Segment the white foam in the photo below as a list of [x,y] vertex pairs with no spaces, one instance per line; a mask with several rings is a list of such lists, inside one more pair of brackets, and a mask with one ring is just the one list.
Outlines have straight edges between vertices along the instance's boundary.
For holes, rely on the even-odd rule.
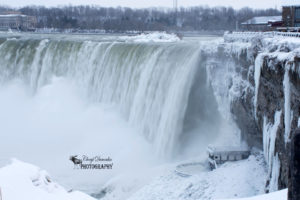
[[[23,86],[21,82],[12,83],[0,87],[0,105],[1,137],[6,138],[5,140],[0,140],[0,144],[2,151],[0,153],[0,164],[4,162],[11,157],[15,157],[31,163],[37,164],[51,173],[61,183],[68,186],[92,191],[92,187],[97,188],[113,176],[133,170],[138,171],[148,167],[155,163],[150,144],[145,141],[120,115],[115,107],[97,103],[89,103],[82,95],[82,94],[71,81],[64,78],[53,78],[51,83],[39,89],[36,95],[32,96],[29,89]],[[68,159],[72,155],[77,155],[100,156],[105,157],[110,156],[113,160],[114,165],[113,170],[95,170],[77,171],[73,169],[73,163]],[[139,165],[132,164],[138,161]]]

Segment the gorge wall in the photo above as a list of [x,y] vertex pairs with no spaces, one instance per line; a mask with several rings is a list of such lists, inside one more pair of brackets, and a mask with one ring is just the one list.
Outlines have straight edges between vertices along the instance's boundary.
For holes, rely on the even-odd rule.
[[289,158],[290,139],[294,131],[300,124],[300,63],[300,42],[298,38],[266,37],[254,37],[248,38],[242,37],[238,38],[233,35],[226,35],[224,43],[218,45],[212,56],[208,56],[207,65],[207,70],[210,75],[212,85],[220,85],[222,81],[228,92],[225,92],[213,86],[216,96],[225,95],[230,102],[228,110],[232,113],[234,119],[241,131],[242,138],[252,147],[256,147],[263,149],[268,168],[268,178],[266,184],[266,191],[273,191],[279,189],[286,188],[288,180]]

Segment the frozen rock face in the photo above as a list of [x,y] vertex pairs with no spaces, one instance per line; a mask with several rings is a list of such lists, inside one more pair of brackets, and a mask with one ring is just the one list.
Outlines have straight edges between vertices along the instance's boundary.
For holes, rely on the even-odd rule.
[[290,163],[290,167],[288,187],[289,188],[288,195],[288,199],[291,200],[296,199],[300,199],[300,193],[299,189],[300,185],[300,170],[299,172],[300,164],[300,128],[299,128],[295,131],[294,136],[291,141],[291,150]]
[[[266,191],[271,191],[287,187],[287,182],[288,176],[290,139],[294,131],[299,125],[298,121],[300,114],[300,40],[296,38],[289,38],[277,37],[271,38],[255,37],[247,41],[237,42],[230,40],[220,45],[217,51],[213,52],[214,56],[208,56],[207,65],[207,69],[210,74],[212,85],[223,79],[222,83],[227,87],[229,92],[224,95],[230,102],[230,110],[234,119],[241,131],[242,137],[250,146],[255,146],[264,150],[266,161],[269,167],[268,178],[266,185]],[[216,96],[221,95],[220,91],[218,91],[214,88]],[[222,76],[217,75],[219,71],[223,71]]]
[[295,57],[293,61],[285,60],[280,60],[278,57],[270,55],[266,55],[262,65],[260,82],[258,90],[257,111],[257,121],[260,131],[263,123],[263,117],[266,117],[269,123],[274,123],[274,115],[277,110],[282,110],[282,112],[276,134],[275,147],[275,153],[278,153],[279,159],[281,163],[280,168],[280,174],[278,182],[278,187],[281,188],[287,187],[287,178],[289,163],[288,161],[290,144],[290,137],[291,135],[297,127],[297,120],[299,116],[300,96],[300,78],[298,73],[289,68],[293,65],[299,69],[298,57]]

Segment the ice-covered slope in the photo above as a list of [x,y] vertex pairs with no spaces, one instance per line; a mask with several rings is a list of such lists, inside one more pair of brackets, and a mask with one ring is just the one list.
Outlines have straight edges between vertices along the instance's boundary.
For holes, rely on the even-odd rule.
[[[188,178],[182,177],[178,175],[174,172],[174,165],[166,165],[154,170],[159,170],[164,173],[158,173],[153,177],[148,179],[148,184],[144,179],[143,175],[130,176],[130,175],[117,178],[116,181],[112,181],[106,187],[106,191],[100,195],[97,196],[104,200],[159,200],[157,199],[172,200],[177,199],[194,200],[198,199],[207,200],[222,198],[231,198],[246,197],[264,193],[264,182],[267,175],[262,155],[258,153],[254,156],[250,156],[249,159],[237,162],[229,162],[212,171],[204,170]],[[95,200],[95,199],[79,191],[68,191],[53,180],[46,172],[33,165],[13,159],[12,163],[0,169],[0,187],[3,200],[18,200],[22,199],[27,200]],[[248,175],[251,171],[251,176]]]
[[[252,197],[239,199],[232,199],[233,200],[287,200],[287,189],[286,189],[266,194]],[[230,199],[226,199],[226,200],[230,200]]]
[[[149,183],[142,186],[136,186],[139,181],[138,177],[132,178],[132,184],[127,178],[124,184],[118,184],[123,181],[120,180],[107,186],[102,192],[103,196],[101,199],[106,200],[122,200],[126,199],[133,200],[174,200],[178,199],[183,200],[209,200],[221,198],[230,198],[247,197],[265,193],[264,192],[264,184],[267,176],[264,161],[262,154],[259,153],[254,156],[250,156],[249,159],[236,162],[229,162],[212,171],[206,170],[200,171],[192,176],[190,177],[182,177],[174,172],[175,166],[169,165],[164,173],[164,174],[154,177]],[[136,189],[130,187],[130,185],[136,187]]]
[[2,193],[2,200],[22,200],[20,199],[28,200],[95,200],[95,199],[81,192],[77,191],[67,191],[61,186],[53,181],[47,173],[47,172],[40,169],[36,166],[13,159],[11,164],[0,169],[0,196]]

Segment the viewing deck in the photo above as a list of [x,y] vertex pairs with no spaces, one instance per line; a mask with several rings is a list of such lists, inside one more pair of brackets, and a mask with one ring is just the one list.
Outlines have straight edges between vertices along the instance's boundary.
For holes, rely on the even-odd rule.
[[210,146],[207,148],[207,152],[209,157],[208,159],[211,169],[213,169],[217,168],[217,165],[222,164],[228,161],[236,161],[246,159],[249,157],[250,153],[249,149],[248,148],[240,147],[228,147],[224,146],[220,147],[214,147]]

